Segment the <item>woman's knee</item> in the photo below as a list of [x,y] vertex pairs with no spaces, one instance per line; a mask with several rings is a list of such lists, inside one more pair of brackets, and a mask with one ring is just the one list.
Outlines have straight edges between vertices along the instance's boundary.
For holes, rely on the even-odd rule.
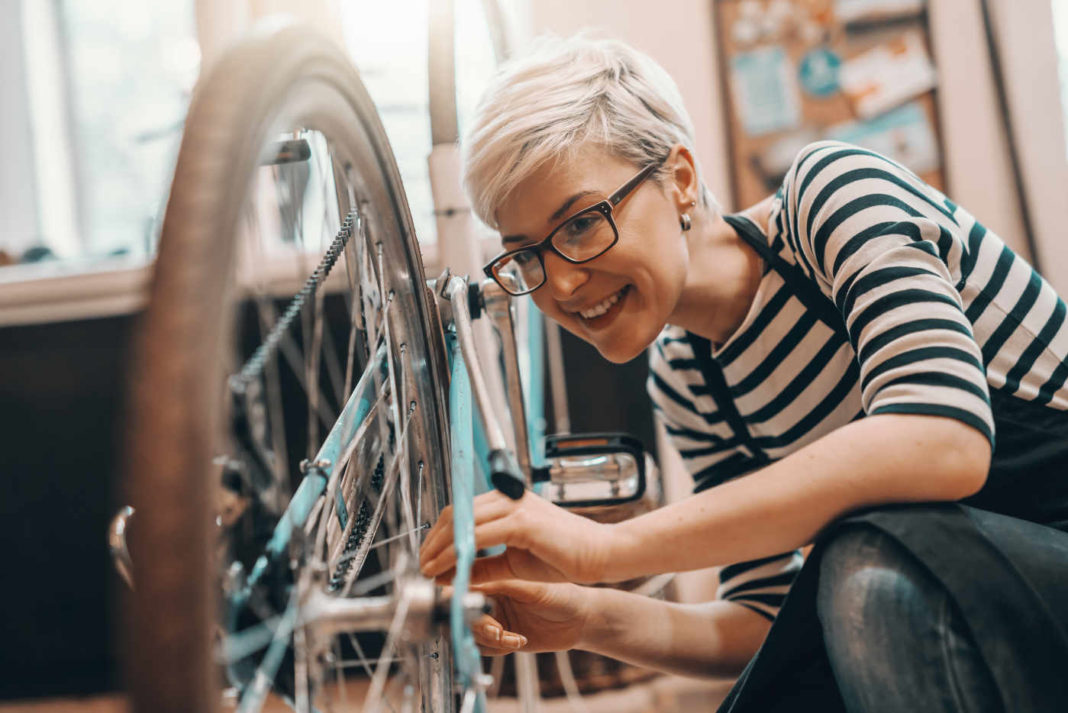
[[1000,711],[999,696],[994,682],[951,598],[939,581],[899,543],[874,528],[846,528],[824,547],[820,563],[817,610],[824,636],[825,649],[849,711],[947,710]]
[[940,587],[919,563],[892,538],[873,528],[849,528],[842,531],[825,545],[820,564],[817,610],[826,638],[835,639],[836,648],[842,653],[854,656],[866,656],[865,649],[872,646],[883,648],[894,639],[908,635],[906,621],[927,615],[937,605],[932,599],[944,595]]

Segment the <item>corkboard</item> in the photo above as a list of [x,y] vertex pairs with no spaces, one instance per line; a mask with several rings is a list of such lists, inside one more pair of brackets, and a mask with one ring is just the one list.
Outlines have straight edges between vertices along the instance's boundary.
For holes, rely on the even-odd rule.
[[[752,135],[746,131],[733,82],[737,81],[732,70],[735,58],[752,51],[778,47],[784,54],[796,82],[803,57],[813,49],[827,48],[844,63],[874,48],[900,42],[902,37],[918,32],[928,56],[933,64],[926,10],[922,9],[904,16],[875,18],[845,24],[835,13],[836,0],[713,0],[718,38],[720,77],[727,125],[733,209],[741,209],[759,201],[777,189],[782,173],[766,169],[767,162],[762,159],[773,145],[787,138],[795,142],[832,138],[829,130],[851,121],[864,121],[855,110],[853,102],[840,90],[820,97],[798,88],[800,122],[795,127]],[[756,39],[738,40],[735,24],[744,17],[752,18],[757,5],[762,13],[774,12],[776,3],[792,5],[796,15],[809,21],[804,33],[796,23],[794,28]],[[944,154],[936,101],[936,88],[913,96],[903,103],[920,107],[933,137],[936,159],[928,162],[925,170],[906,165],[919,173],[920,177],[938,189],[946,191],[946,184],[941,158]],[[819,40],[812,30],[814,25],[820,27]]]

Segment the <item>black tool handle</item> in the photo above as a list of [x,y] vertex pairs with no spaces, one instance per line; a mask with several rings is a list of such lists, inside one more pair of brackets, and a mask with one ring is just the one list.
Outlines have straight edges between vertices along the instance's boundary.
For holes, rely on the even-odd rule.
[[491,480],[495,488],[514,500],[521,499],[526,489],[525,482],[513,455],[508,449],[497,449],[490,452],[488,456]]

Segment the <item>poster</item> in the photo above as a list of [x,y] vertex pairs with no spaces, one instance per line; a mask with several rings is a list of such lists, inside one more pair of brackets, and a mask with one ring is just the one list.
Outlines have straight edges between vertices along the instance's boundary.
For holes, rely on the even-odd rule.
[[793,69],[783,50],[777,46],[740,53],[731,61],[732,83],[734,97],[745,132],[755,136],[794,127],[800,122],[800,102]]
[[744,209],[775,191],[800,150],[813,141],[833,139],[863,146],[896,160],[939,190],[946,191],[937,105],[938,73],[930,50],[926,0],[713,0],[720,62],[732,195],[720,197],[730,210]]

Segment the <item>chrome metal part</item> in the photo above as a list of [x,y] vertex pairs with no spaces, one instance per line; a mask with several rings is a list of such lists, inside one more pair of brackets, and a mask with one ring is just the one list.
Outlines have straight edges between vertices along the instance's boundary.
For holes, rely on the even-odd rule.
[[570,432],[569,408],[567,398],[566,373],[564,361],[560,325],[551,320],[544,318],[545,328],[548,375],[552,400],[554,433],[565,434]]
[[466,279],[452,276],[444,287],[444,294],[448,299],[450,304],[457,337],[470,375],[472,392],[478,409],[483,416],[488,446],[492,450],[507,450],[507,445],[500,423],[489,396],[484,374],[475,348],[472,323],[468,301],[468,284]]
[[518,358],[518,350],[515,333],[515,323],[511,298],[494,280],[488,278],[482,281],[481,287],[485,308],[498,332],[501,344],[509,406],[515,439],[518,462],[528,487],[532,485],[529,435]]
[[126,532],[129,522],[135,511],[132,506],[124,506],[111,520],[108,530],[108,539],[109,551],[116,569],[120,575],[132,589],[134,588],[133,567],[126,541]]
[[[440,591],[432,581],[418,576],[409,576],[398,581],[392,594],[351,598],[332,596],[319,589],[312,591],[302,605],[302,624],[315,630],[316,636],[326,636],[347,632],[388,631],[400,606],[407,609],[400,638],[409,643],[418,643],[432,640],[448,619],[449,598],[440,597]],[[487,598],[479,592],[469,592],[462,601],[467,621],[471,622],[486,611]]]

